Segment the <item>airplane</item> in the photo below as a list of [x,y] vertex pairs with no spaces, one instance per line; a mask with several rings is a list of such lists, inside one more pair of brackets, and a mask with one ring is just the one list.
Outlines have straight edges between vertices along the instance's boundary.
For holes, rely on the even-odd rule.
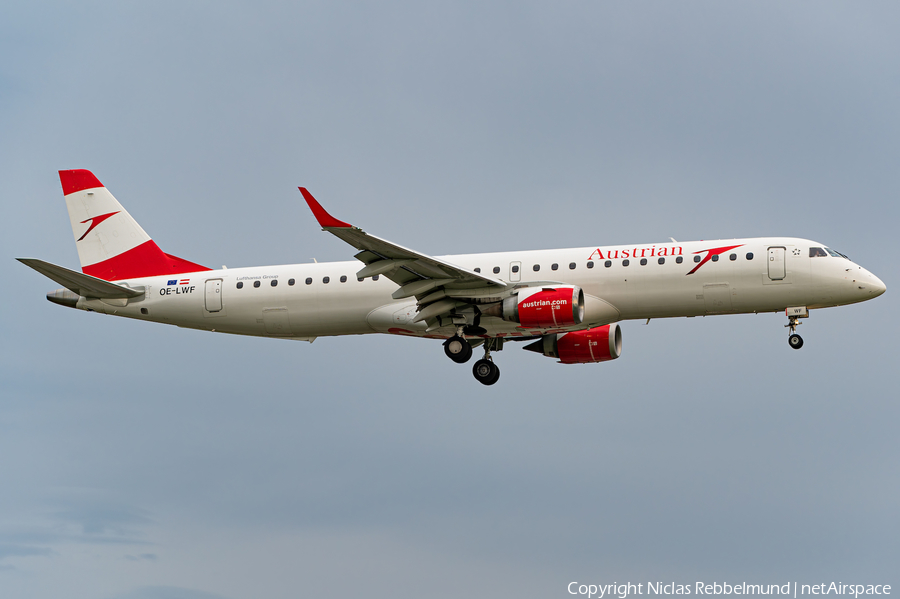
[[82,268],[80,272],[33,258],[17,259],[64,287],[46,294],[48,301],[71,308],[213,332],[312,341],[319,337],[379,333],[440,340],[447,356],[455,363],[467,363],[480,345],[485,354],[473,364],[474,378],[486,386],[497,382],[500,372],[491,355],[509,342],[528,342],[523,348],[568,364],[598,363],[619,358],[622,351],[621,321],[728,314],[786,312],[790,348],[801,349],[804,340],[795,331],[811,310],[867,301],[884,293],[887,287],[873,274],[822,243],[798,238],[774,237],[573,248],[456,255],[432,257],[375,236],[330,215],[304,186],[298,188],[321,228],[354,247],[356,261],[213,269],[164,253],[91,171],[81,169],[58,171]]

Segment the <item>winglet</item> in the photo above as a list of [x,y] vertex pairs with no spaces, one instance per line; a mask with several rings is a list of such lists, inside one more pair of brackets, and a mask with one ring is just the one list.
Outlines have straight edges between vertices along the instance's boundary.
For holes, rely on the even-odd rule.
[[337,219],[330,215],[317,201],[305,187],[299,187],[299,189],[320,225],[324,228],[350,228],[353,226]]

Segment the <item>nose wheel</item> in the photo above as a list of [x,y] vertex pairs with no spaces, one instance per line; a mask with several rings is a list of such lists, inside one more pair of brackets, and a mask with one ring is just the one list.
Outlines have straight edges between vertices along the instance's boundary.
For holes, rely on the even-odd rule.
[[800,309],[796,308],[792,309],[790,308],[786,311],[790,322],[784,326],[790,329],[790,334],[788,340],[789,346],[794,349],[800,349],[804,344],[802,337],[796,333],[796,327],[802,324],[799,319],[808,316],[808,311],[804,308]]

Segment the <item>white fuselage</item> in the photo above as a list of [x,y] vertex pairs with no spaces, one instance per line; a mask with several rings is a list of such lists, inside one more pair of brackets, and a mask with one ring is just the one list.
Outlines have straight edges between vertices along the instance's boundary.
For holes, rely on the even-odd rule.
[[[581,325],[554,331],[585,329],[622,320],[781,311],[793,306],[820,308],[864,301],[884,292],[883,282],[863,268],[831,251],[811,258],[811,248],[826,248],[821,243],[795,238],[743,239],[459,255],[441,257],[446,261],[519,286],[563,284],[580,286],[585,294],[585,316]],[[225,333],[310,340],[320,336],[379,333],[445,338],[455,333],[453,326],[427,332],[425,322],[413,323],[417,298],[391,299],[397,285],[384,277],[358,280],[356,276],[362,265],[356,261],[341,262],[236,268],[119,281],[131,287],[144,288],[144,296],[128,300],[79,299],[76,307],[127,317]],[[528,329],[495,317],[482,318],[486,336],[531,336],[553,331]]]

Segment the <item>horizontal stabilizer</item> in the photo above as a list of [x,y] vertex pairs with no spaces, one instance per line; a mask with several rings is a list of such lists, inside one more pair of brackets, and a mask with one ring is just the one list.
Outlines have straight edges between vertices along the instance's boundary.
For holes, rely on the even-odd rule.
[[21,262],[77,294],[88,298],[109,299],[123,299],[139,297],[144,295],[144,291],[125,287],[88,275],[81,273],[37,259],[29,258],[16,258]]

